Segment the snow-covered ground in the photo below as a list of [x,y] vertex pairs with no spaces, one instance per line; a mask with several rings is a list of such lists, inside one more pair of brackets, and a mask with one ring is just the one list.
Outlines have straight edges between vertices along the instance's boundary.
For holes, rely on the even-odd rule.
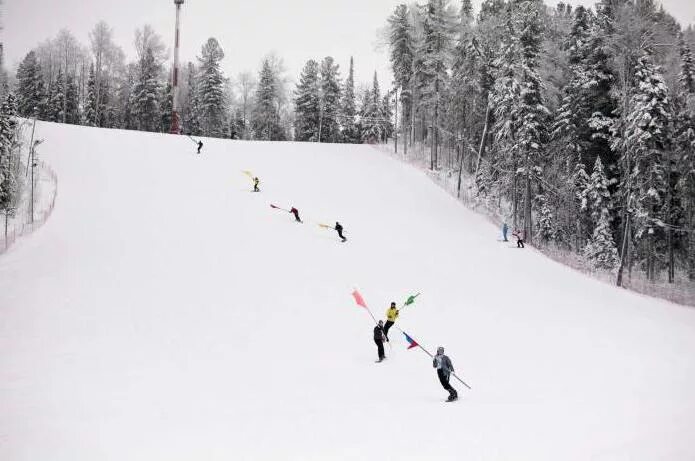
[[[695,460],[695,311],[614,288],[548,260],[531,249],[519,250],[499,241],[498,231],[484,218],[467,210],[420,172],[366,146],[247,142],[205,140],[204,155],[194,156],[195,144],[183,137],[40,124],[37,135],[45,139],[43,158],[58,174],[59,194],[53,214],[45,226],[0,257],[0,459],[7,461],[144,460],[365,460]],[[376,364],[371,319],[349,296],[355,285],[378,316],[390,303],[422,291],[415,305],[404,310],[399,325],[428,348],[444,345],[461,377],[473,387],[471,392],[456,383],[461,399],[448,405],[428,357],[393,331],[387,362]],[[346,226],[347,244],[314,223],[332,224],[338,219]],[[298,207],[307,224],[296,224],[288,213],[272,210],[269,204]],[[253,194],[243,169],[260,176],[262,193]]]

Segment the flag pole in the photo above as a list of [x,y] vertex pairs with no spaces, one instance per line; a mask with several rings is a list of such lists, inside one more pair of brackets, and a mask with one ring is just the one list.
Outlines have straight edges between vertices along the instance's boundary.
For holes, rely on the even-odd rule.
[[[460,382],[466,387],[470,390],[472,390],[472,388],[460,378],[457,376],[455,372],[450,373]],[[418,347],[422,350],[432,358],[434,359],[434,355],[433,355],[419,343],[420,342],[415,341]],[[414,340],[415,339],[411,336],[407,335],[404,331],[394,325],[395,328],[402,333],[407,336]]]

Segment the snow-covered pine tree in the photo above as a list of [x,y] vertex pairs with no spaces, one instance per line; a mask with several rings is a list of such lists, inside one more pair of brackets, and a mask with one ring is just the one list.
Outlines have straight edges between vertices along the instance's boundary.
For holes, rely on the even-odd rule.
[[278,77],[270,59],[270,57],[263,60],[261,69],[259,73],[259,81],[257,86],[251,123],[254,134],[254,138],[260,140],[284,140],[286,136],[280,122],[279,104]]
[[392,120],[393,118],[393,106],[392,102],[393,96],[393,91],[389,91],[382,97],[381,111],[381,115],[383,118],[382,126],[383,126],[382,132],[382,136],[381,141],[387,143],[389,138],[393,137],[394,128]]
[[329,56],[324,58],[320,66],[319,86],[320,92],[320,142],[326,142],[335,143],[340,141],[340,126],[339,122],[340,110],[341,86],[339,72],[339,66],[335,63],[333,58]]
[[160,83],[159,78],[161,71],[161,65],[155,56],[155,52],[151,47],[147,47],[139,62],[138,77],[134,90],[133,97],[133,108],[138,130],[145,131],[158,131],[160,120],[160,110],[159,103]]
[[636,235],[645,247],[643,250],[646,256],[646,271],[650,280],[654,280],[656,273],[656,234],[663,234],[664,205],[668,188],[666,169],[666,153],[670,146],[671,124],[672,117],[668,89],[659,68],[654,65],[651,50],[646,49],[638,61],[635,71],[634,93],[630,101],[630,111],[625,116],[625,138],[616,142],[622,142],[626,158],[623,164],[630,165],[629,184],[625,184],[628,192],[635,195],[630,207],[634,209],[634,220]]
[[17,106],[13,93],[8,93],[0,109],[0,211],[4,216],[4,225],[5,239],[7,242],[7,226],[9,218],[14,216],[20,193],[18,177],[19,163],[15,158],[15,142],[17,123],[15,119]]
[[610,213],[607,208],[603,208],[600,212],[592,235],[583,252],[586,259],[595,269],[613,271],[618,267],[619,263],[618,252],[613,237],[610,224]]
[[611,218],[611,214],[614,208],[609,190],[610,183],[605,171],[600,157],[597,157],[594,164],[593,171],[587,184],[582,194],[582,210],[586,210],[595,224],[598,221],[604,209],[608,211],[609,215],[609,221]]
[[63,114],[65,94],[64,94],[63,89],[65,88],[64,75],[61,68],[59,68],[55,79],[51,87],[48,100],[48,106],[46,116],[47,114],[46,120],[54,122],[62,122],[64,118]]
[[96,99],[97,95],[95,70],[93,64],[90,67],[87,83],[87,92],[85,108],[85,121],[88,126],[98,126],[97,113],[97,103]]
[[681,59],[681,63],[679,77],[679,82],[683,91],[689,94],[695,93],[695,60],[691,49],[684,39],[682,33],[679,36],[679,51]]
[[396,86],[400,90],[401,108],[401,130],[404,148],[404,152],[407,153],[408,126],[411,118],[413,71],[414,57],[416,44],[413,36],[414,32],[410,19],[410,12],[407,5],[401,4],[396,7],[393,13],[388,19],[389,29],[390,60]]
[[67,75],[66,91],[66,123],[71,124],[80,124],[81,118],[79,103],[79,89],[74,75],[71,74]]
[[453,40],[454,26],[448,11],[448,0],[428,0],[424,8],[423,36],[419,52],[421,59],[420,65],[418,70],[419,76],[421,98],[428,108],[431,130],[431,140],[430,169],[435,170],[438,164],[437,160],[439,139],[439,119],[443,96],[448,84],[449,77],[448,72],[448,62]]
[[42,116],[46,109],[47,101],[47,97],[42,75],[42,71],[35,52],[31,51],[26,56],[20,64],[17,71],[17,94],[18,112],[20,116],[29,117]]
[[171,83],[169,80],[162,89],[160,96],[160,131],[163,133],[168,133],[171,127],[172,114],[173,108],[173,88]]
[[554,239],[556,233],[553,212],[552,208],[550,206],[547,194],[543,193],[539,193],[535,198],[536,204],[536,208],[538,211],[538,218],[536,234],[537,237],[541,242],[546,243]]
[[188,135],[192,135],[196,136],[201,134],[200,119],[200,110],[198,86],[197,70],[194,64],[189,62],[186,69],[187,81],[187,87],[186,96],[182,105],[182,111],[183,132]]
[[515,27],[519,34],[520,68],[520,80],[521,86],[519,114],[521,122],[517,135],[517,139],[524,157],[521,162],[520,171],[525,177],[525,195],[524,226],[530,243],[532,231],[532,183],[534,178],[540,178],[543,173],[543,163],[544,147],[547,142],[547,127],[550,115],[543,98],[541,78],[538,72],[543,35],[543,18],[542,13],[544,6],[540,0],[520,0],[515,10],[516,14]]
[[319,84],[319,64],[314,60],[309,60],[305,65],[300,76],[300,80],[295,91],[295,118],[294,122],[295,136],[295,140],[300,141],[310,141],[314,142],[318,140],[319,123],[320,113]]
[[[475,121],[480,119],[480,114],[476,113],[476,108],[480,108],[482,97],[478,79],[479,56],[474,45],[472,6],[470,0],[462,0],[457,30],[457,42],[453,51],[453,61],[450,84],[450,95],[447,107],[445,124],[448,130],[456,134],[458,139],[469,138],[473,131]],[[463,161],[465,156],[461,150],[462,146],[457,146],[460,159],[460,173],[462,173]]]
[[382,137],[384,129],[383,124],[382,102],[377,75],[375,71],[374,75],[372,89],[365,92],[360,113],[360,124],[363,142],[372,143],[377,143]]
[[220,62],[224,57],[224,53],[216,38],[210,38],[202,48],[199,59],[198,86],[199,112],[202,134],[211,137],[226,137],[226,104],[224,88],[225,79],[220,66]]
[[344,84],[342,107],[342,118],[341,116],[343,142],[350,143],[358,143],[362,140],[355,120],[357,113],[355,96],[354,75],[354,63],[351,56],[348,76]]

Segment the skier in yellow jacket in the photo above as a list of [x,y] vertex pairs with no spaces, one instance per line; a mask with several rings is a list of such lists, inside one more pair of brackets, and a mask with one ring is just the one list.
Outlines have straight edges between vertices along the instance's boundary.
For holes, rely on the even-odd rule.
[[396,302],[392,302],[390,308],[386,312],[387,321],[384,326],[384,334],[387,342],[389,341],[388,334],[389,329],[393,326],[395,322],[399,315],[399,311],[396,306]]

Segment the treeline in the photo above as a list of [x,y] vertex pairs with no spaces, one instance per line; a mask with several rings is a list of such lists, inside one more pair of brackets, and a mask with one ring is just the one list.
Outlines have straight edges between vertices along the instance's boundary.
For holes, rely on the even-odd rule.
[[[338,66],[332,57],[325,58],[320,65],[312,60],[307,63],[294,93],[290,88],[281,59],[271,55],[263,59],[258,75],[243,71],[234,79],[225,76],[221,68],[224,52],[217,39],[210,38],[202,47],[196,62],[188,62],[182,67],[179,100],[183,134],[237,139],[296,140],[331,142],[357,142],[386,140],[392,133],[391,93],[381,94],[376,76],[371,87],[356,92],[352,59],[348,78],[342,83]],[[28,53],[19,66],[14,90],[21,116],[62,123],[169,133],[173,106],[171,69],[167,67],[167,49],[159,35],[148,25],[138,29],[135,35],[136,61],[127,62],[123,50],[114,43],[112,29],[102,21],[91,31],[87,48],[80,44],[66,29]],[[3,85],[3,93],[9,90],[8,85]]]
[[430,147],[430,168],[439,168],[443,142],[452,147],[459,172],[467,172],[475,179],[474,190],[480,200],[486,201],[541,246],[553,245],[582,255],[595,268],[615,271],[620,285],[624,268],[642,270],[652,282],[664,273],[671,283],[678,272],[695,281],[695,65],[691,51],[695,36],[692,26],[686,30],[652,0],[600,0],[593,10],[561,4],[549,9],[539,0],[484,0],[476,16],[469,0],[455,5],[446,0],[430,0],[424,5],[398,5],[389,19],[390,56],[401,103],[400,131],[405,135],[406,145],[420,142]]

